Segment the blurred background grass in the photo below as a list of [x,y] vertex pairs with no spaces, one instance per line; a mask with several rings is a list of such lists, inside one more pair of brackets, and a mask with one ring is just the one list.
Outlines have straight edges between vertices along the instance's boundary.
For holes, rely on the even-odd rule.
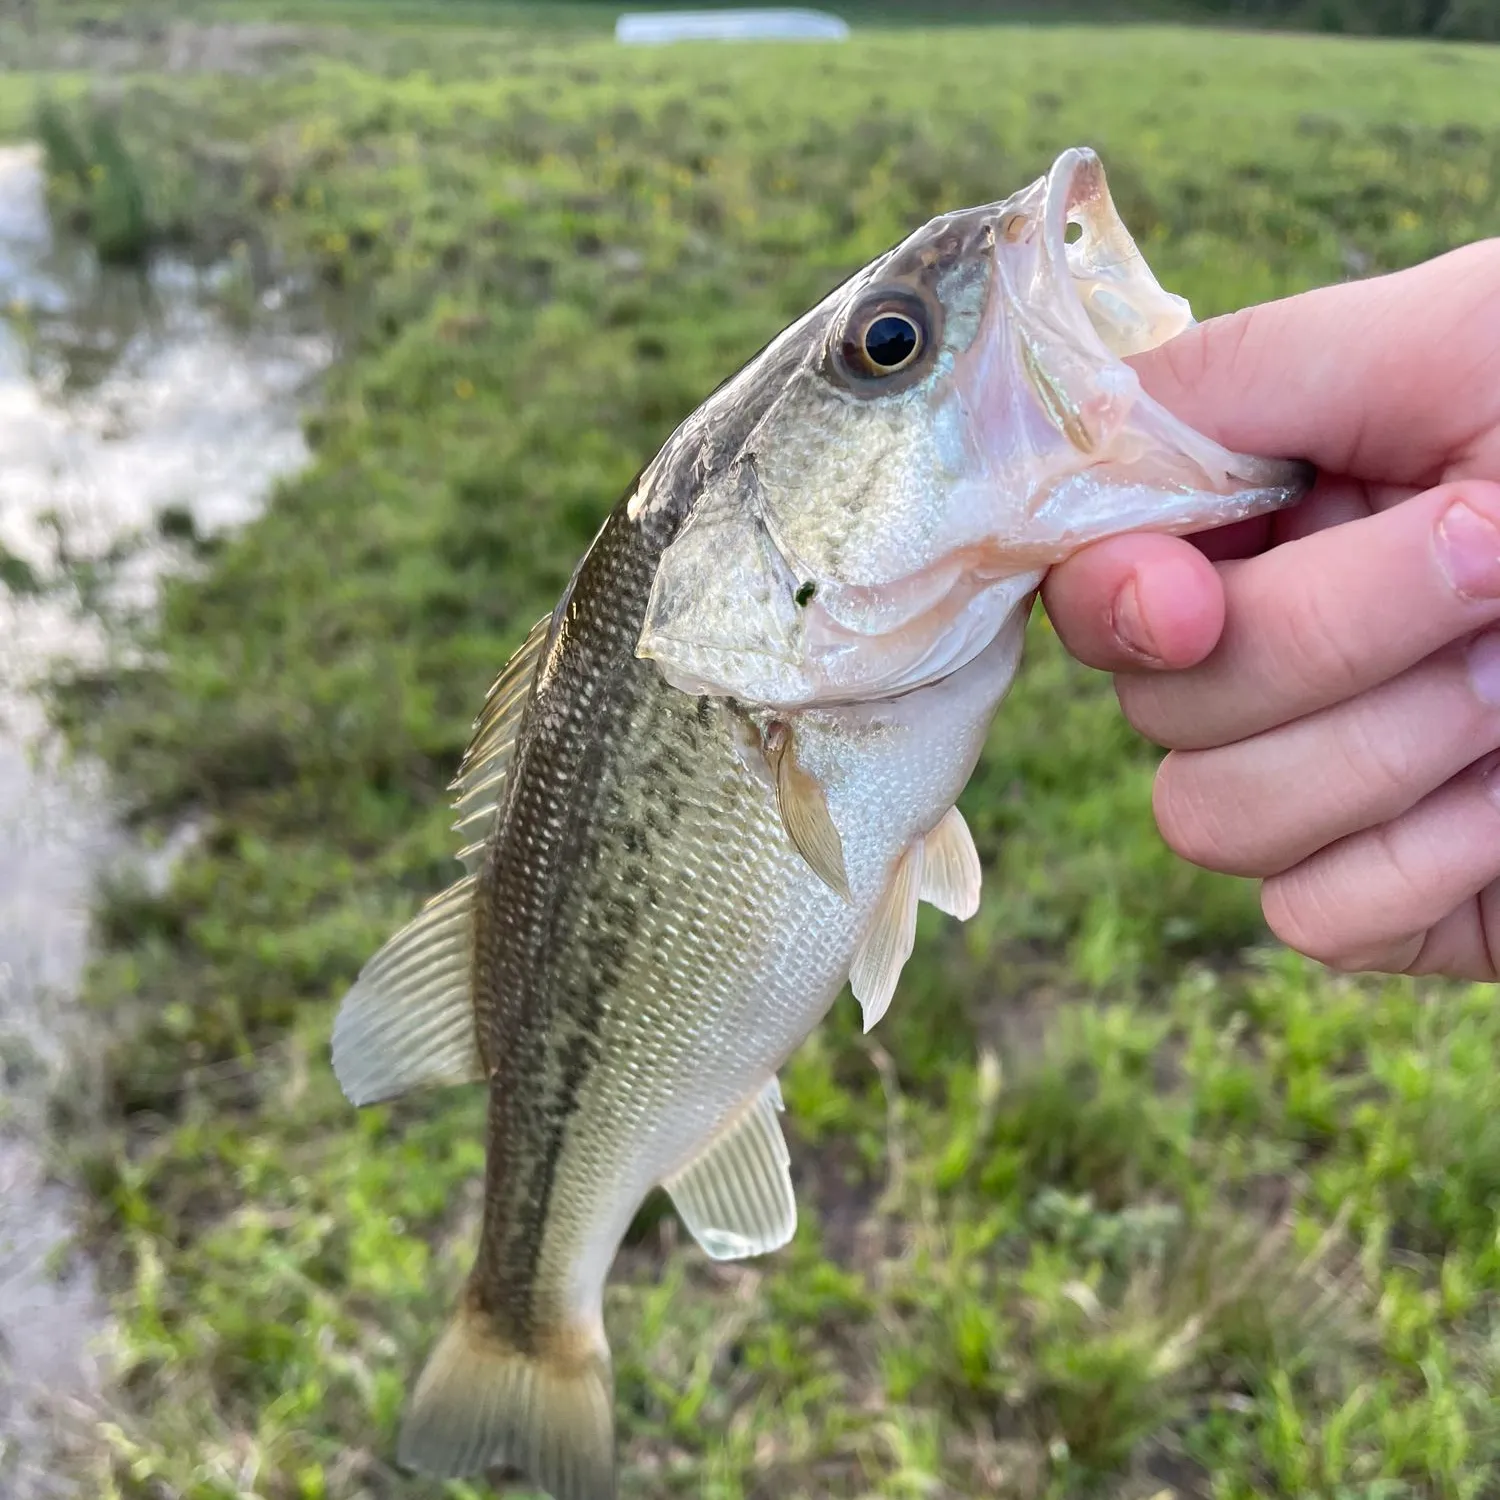
[[[0,130],[45,141],[55,211],[123,260],[172,242],[212,256],[249,243],[319,276],[344,348],[307,430],[315,457],[248,529],[211,549],[128,638],[113,669],[59,683],[54,708],[76,745],[105,758],[144,828],[197,819],[204,833],[162,894],[120,885],[103,896],[89,998],[99,1013],[104,1125],[63,1130],[123,1331],[117,1409],[86,1476],[95,1494],[333,1498],[434,1493],[393,1470],[390,1444],[405,1388],[462,1277],[476,1224],[482,1101],[462,1095],[353,1114],[326,1066],[332,1007],[364,958],[453,871],[444,792],[485,689],[645,457],[718,381],[832,284],[933,213],[1012,192],[1075,142],[1101,150],[1119,207],[1162,280],[1203,314],[1415,261],[1500,228],[1500,52],[1475,46],[1141,26],[983,24],[992,8],[952,3],[926,28],[896,4],[838,8],[856,24],[848,44],[622,50],[597,33],[611,7],[247,2],[173,8],[40,4],[1,23]],[[1148,814],[1155,753],[1123,726],[1106,682],[1066,661],[1039,614],[1025,670],[962,804],[987,865],[983,910],[964,928],[928,912],[890,1017],[867,1039],[847,995],[784,1075],[802,1228],[786,1254],[738,1267],[711,1267],[654,1201],[638,1222],[610,1289],[626,1497],[1476,1496],[1495,1494],[1500,1451],[1500,1096],[1494,1064],[1500,1028],[1490,988],[1332,977],[1268,944],[1252,885],[1195,872],[1163,849]],[[1485,4],[1364,9],[1439,32],[1496,14]],[[1197,7],[1238,23],[1265,17],[1248,5]],[[172,51],[188,27],[216,61]]]

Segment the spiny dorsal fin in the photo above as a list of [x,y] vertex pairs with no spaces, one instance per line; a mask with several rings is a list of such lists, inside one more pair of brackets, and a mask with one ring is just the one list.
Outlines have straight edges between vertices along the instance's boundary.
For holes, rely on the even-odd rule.
[[400,1436],[397,1456],[401,1465],[438,1478],[469,1477],[500,1468],[518,1469],[555,1500],[616,1500],[612,1382],[607,1353],[575,1329],[562,1329],[533,1354],[509,1346],[467,1296],[420,1375]]
[[790,1157],[777,1117],[783,1107],[778,1080],[773,1076],[747,1110],[716,1136],[693,1162],[663,1183],[686,1226],[707,1254],[717,1260],[738,1259],[777,1250],[790,1241],[796,1230],[797,1208],[789,1171]]
[[955,805],[923,839],[924,853],[920,898],[959,920],[968,920],[977,912],[981,895],[982,873],[978,854],[964,818]]
[[785,831],[812,871],[847,901],[850,896],[840,834],[832,819],[822,784],[798,764],[792,728],[778,721],[768,728],[764,750],[775,775],[777,805]]
[[465,876],[434,898],[367,963],[343,1001],[333,1027],[332,1067],[347,1098],[357,1106],[393,1098],[419,1087],[452,1085],[482,1080],[485,1074],[477,1049],[470,985],[473,876]]
[[918,900],[923,883],[924,840],[918,838],[902,855],[852,963],[850,974],[851,989],[862,1006],[864,1031],[868,1033],[884,1015],[890,1003],[901,972],[914,947]]
[[550,613],[538,620],[491,686],[484,706],[473,727],[471,739],[450,789],[458,794],[453,806],[458,816],[453,828],[465,836],[465,846],[458,856],[473,874],[504,792],[519,727],[553,617]]

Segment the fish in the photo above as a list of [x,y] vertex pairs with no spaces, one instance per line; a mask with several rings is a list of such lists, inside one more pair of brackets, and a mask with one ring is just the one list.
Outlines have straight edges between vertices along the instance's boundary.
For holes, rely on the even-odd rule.
[[778,1072],[849,986],[868,1032],[888,1010],[913,947],[919,902],[966,921],[980,906],[982,866],[958,803],[1018,669],[1030,610],[1047,569],[1090,542],[1134,529],[1183,534],[1270,512],[1300,500],[1314,475],[1304,461],[1230,453],[1149,399],[1127,360],[1192,326],[1189,304],[1160,287],[1116,211],[1098,154],[1077,146],[1007,199],[937,216],[856,272],[768,343],[681,422],[607,515],[553,610],[538,620],[490,688],[452,787],[463,874],[374,954],[343,999],[332,1030],[332,1067],[348,1100],[361,1107],[424,1089],[483,1085],[488,1097],[482,1220],[470,1275],[409,1396],[396,1450],[403,1467],[437,1477],[519,1473],[558,1500],[613,1500],[618,1490],[612,1354],[603,1319],[604,1286],[622,1239],[648,1195],[661,1187],[707,1257],[727,1261],[772,1254],[792,1239],[798,1219]]

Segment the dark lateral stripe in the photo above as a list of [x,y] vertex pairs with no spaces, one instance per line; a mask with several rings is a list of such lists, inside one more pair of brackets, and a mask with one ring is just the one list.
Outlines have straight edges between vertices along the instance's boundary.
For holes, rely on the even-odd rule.
[[[636,618],[643,608],[652,570],[634,540],[608,527],[574,587],[581,622],[569,658],[552,677],[551,690],[569,695],[591,681],[590,715],[563,714],[520,751],[514,798],[488,897],[494,912],[528,913],[527,931],[509,922],[498,925],[506,950],[497,954],[496,980],[515,994],[506,1008],[502,1055],[514,1063],[493,1084],[509,1097],[496,1100],[487,1185],[483,1296],[512,1338],[525,1347],[535,1335],[538,1313],[533,1300],[561,1162],[586,1090],[602,1056],[604,1003],[619,986],[638,916],[638,896],[619,882],[618,859],[607,854],[608,843],[621,844],[623,828],[614,789],[621,778],[661,785],[649,744],[634,742],[665,714],[638,712],[642,699],[671,691],[626,649],[634,639],[628,629],[610,629],[613,602],[637,595]],[[515,869],[504,857],[506,847],[539,849],[537,868]]]

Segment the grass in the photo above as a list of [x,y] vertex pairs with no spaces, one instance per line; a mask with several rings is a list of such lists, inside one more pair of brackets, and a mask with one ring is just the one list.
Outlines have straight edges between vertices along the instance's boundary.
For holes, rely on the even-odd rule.
[[[619,51],[595,39],[512,30],[319,31],[259,72],[116,78],[119,130],[146,180],[192,181],[205,234],[262,236],[319,273],[346,311],[345,352],[308,427],[315,458],[256,522],[169,588],[142,654],[58,692],[58,715],[77,744],[106,758],[145,828],[198,817],[205,832],[163,895],[121,886],[105,895],[89,989],[105,1054],[107,1136],[71,1137],[122,1332],[120,1407],[89,1483],[110,1496],[328,1500],[432,1494],[392,1468],[391,1441],[406,1387],[468,1264],[481,1159],[480,1101],[442,1096],[354,1114],[326,1065],[332,1007],[365,956],[453,870],[444,793],[482,693],[642,461],[710,388],[833,282],[936,210],[1009,192],[1080,140],[1102,150],[1120,206],[1161,276],[1205,314],[1362,271],[1403,265],[1500,227],[1500,53],[1455,47],[1061,28],[870,34],[837,49]],[[803,1225],[787,1253],[738,1268],[710,1266],[655,1201],[636,1225],[610,1288],[626,1497],[806,1497],[1483,1497],[1500,1475],[1500,1122],[1494,1073],[1500,1017],[1490,988],[1332,977],[1269,943],[1251,885],[1193,871],[1163,849],[1148,815],[1154,753],[1122,724],[1106,682],[1067,661],[1038,617],[1027,666],[963,802],[987,867],[983,910],[964,928],[928,913],[891,1015],[866,1039],[847,995],[784,1075]],[[46,80],[13,74],[8,107]]]

